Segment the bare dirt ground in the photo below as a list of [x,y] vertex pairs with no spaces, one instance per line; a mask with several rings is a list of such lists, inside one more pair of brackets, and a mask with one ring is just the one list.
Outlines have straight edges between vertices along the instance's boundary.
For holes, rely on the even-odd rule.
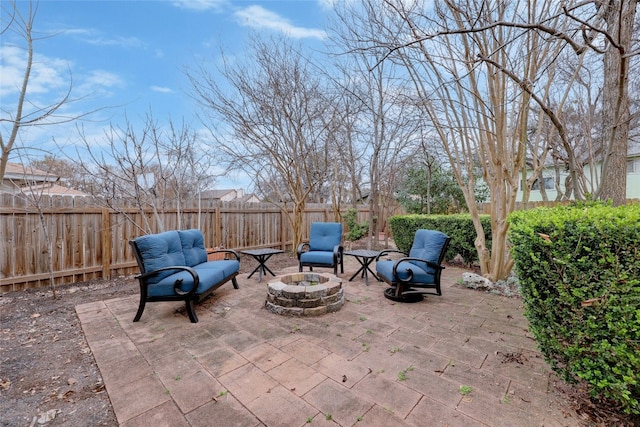
[[[32,290],[1,294],[0,302],[0,426],[116,426],[117,422],[95,361],[84,338],[80,323],[74,308],[78,304],[138,294],[138,284],[132,277],[120,277],[107,281],[93,281],[64,286],[57,289],[58,298],[54,299],[51,289]],[[567,400],[584,421],[584,426],[629,426],[640,425],[639,421],[620,415],[607,404],[591,401],[582,387],[560,384],[552,392],[558,394],[558,398]],[[298,264],[294,257],[284,254],[272,257],[268,265],[275,271]],[[243,257],[241,273],[249,273],[257,265],[253,259]]]

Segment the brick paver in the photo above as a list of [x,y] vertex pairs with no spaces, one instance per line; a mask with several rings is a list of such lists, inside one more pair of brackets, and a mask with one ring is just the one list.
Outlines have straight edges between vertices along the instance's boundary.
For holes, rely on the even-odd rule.
[[[367,287],[362,279],[346,281],[358,267],[356,261],[347,256],[344,275],[345,304],[340,311],[316,317],[287,318],[265,310],[266,282],[260,285],[239,275],[240,290],[225,285],[213,297],[196,307],[200,323],[190,324],[181,303],[149,303],[140,322],[133,323],[138,296],[84,304],[76,307],[85,335],[97,362],[120,424],[129,427],[146,425],[197,426],[355,426],[580,426],[579,421],[568,408],[568,402],[556,402],[548,391],[555,378],[540,356],[522,313],[521,301],[461,288],[455,285],[464,270],[449,267],[443,271],[443,296],[428,296],[422,302],[411,304],[393,303],[382,296],[386,285],[372,279]],[[296,272],[295,266],[277,274]],[[462,393],[460,387],[466,386],[469,393]]]

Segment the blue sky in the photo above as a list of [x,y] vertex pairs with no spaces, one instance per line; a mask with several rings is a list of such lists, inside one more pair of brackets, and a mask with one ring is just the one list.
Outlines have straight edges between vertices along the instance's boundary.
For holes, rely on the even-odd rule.
[[[34,66],[29,88],[30,100],[41,105],[54,102],[65,92],[73,78],[72,98],[82,99],[65,107],[65,115],[105,108],[81,123],[90,134],[99,135],[111,123],[123,123],[125,115],[133,122],[151,109],[155,118],[161,121],[171,117],[178,122],[184,119],[196,126],[194,114],[197,108],[187,94],[190,89],[183,69],[201,60],[215,61],[222,45],[226,54],[241,55],[250,34],[256,32],[266,35],[284,35],[302,43],[310,49],[320,48],[326,35],[325,26],[331,11],[332,0],[284,1],[169,0],[165,1],[66,1],[40,0],[34,26],[34,34],[45,36],[34,44]],[[2,34],[0,58],[0,100],[3,118],[15,103],[24,70],[24,42],[13,33]],[[26,145],[49,146],[54,138],[61,144],[73,144],[72,125],[33,128],[24,135]],[[242,182],[220,182],[219,187],[242,186]],[[2,0],[4,25],[10,3]],[[29,2],[18,2],[20,10],[26,15]],[[8,134],[3,127],[3,138]]]

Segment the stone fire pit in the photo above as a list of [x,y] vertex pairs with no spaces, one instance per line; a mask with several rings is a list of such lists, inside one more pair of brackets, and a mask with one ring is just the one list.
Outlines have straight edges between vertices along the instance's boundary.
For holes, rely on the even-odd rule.
[[337,312],[344,304],[344,294],[341,279],[334,275],[311,272],[304,272],[284,275],[277,277],[268,283],[268,291],[265,305],[268,310],[277,314],[291,316],[316,316],[331,312]]

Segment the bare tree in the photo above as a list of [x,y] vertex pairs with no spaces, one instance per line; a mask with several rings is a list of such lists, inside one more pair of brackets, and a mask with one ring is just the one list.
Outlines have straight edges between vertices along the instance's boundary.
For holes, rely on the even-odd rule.
[[[57,101],[49,104],[43,104],[29,97],[34,61],[34,43],[40,39],[34,29],[35,21],[38,9],[38,1],[23,2],[11,1],[2,3],[1,8],[0,35],[3,39],[4,48],[9,47],[9,41],[15,40],[14,35],[25,44],[16,47],[25,51],[24,69],[19,87],[14,88],[18,99],[11,103],[8,96],[3,96],[2,111],[0,118],[0,183],[5,175],[7,163],[14,151],[18,148],[17,144],[22,138],[22,134],[32,127],[67,123],[78,119],[94,112],[92,111],[70,117],[57,113],[61,108],[78,100],[71,98],[73,79],[69,76],[69,85],[65,93],[61,95]],[[27,8],[26,12],[22,10],[23,6]],[[38,147],[23,147],[34,149]]]
[[29,167],[45,171],[52,176],[59,178],[58,182],[66,187],[81,191],[87,191],[90,187],[91,182],[89,178],[85,173],[84,169],[74,160],[61,157],[56,157],[50,154],[48,154],[43,157],[38,159],[34,159],[29,162]]
[[[523,14],[523,2],[504,2],[472,1],[459,4],[455,2],[436,2],[432,8],[421,2],[408,3],[394,0],[387,0],[367,14],[367,19],[377,22],[376,36],[362,42],[362,48],[376,51],[382,47],[388,49],[384,59],[402,66],[415,85],[415,102],[430,121],[432,134],[439,139],[463,192],[477,232],[476,243],[482,274],[494,280],[506,278],[513,264],[507,248],[507,216],[514,209],[520,176],[525,164],[529,106],[534,93],[525,88],[539,79],[558,48],[554,45],[545,44],[541,35],[511,26],[490,25],[494,23],[519,19]],[[490,190],[492,219],[492,250],[486,243],[475,196],[477,167]],[[524,8],[524,16],[533,22],[546,19],[550,3],[534,8]]]
[[419,143],[418,132],[421,123],[415,107],[408,96],[411,81],[392,64],[380,63],[386,52],[385,48],[363,50],[359,49],[361,39],[375,37],[377,30],[374,19],[361,19],[363,8],[366,14],[374,14],[376,9],[370,4],[347,4],[340,5],[336,10],[339,23],[334,27],[336,49],[341,55],[343,62],[340,67],[345,75],[356,76],[350,79],[345,78],[337,82],[340,88],[360,104],[357,111],[358,132],[352,135],[350,144],[362,154],[363,166],[368,175],[369,187],[368,201],[369,205],[369,244],[377,245],[379,233],[386,225],[378,222],[380,218],[386,218],[391,205],[396,203],[394,193],[399,181],[396,174],[406,157],[409,157]]
[[[637,1],[627,2],[580,2],[524,1],[508,2],[477,0],[465,2],[437,1],[432,4],[387,0],[364,18],[377,22],[377,36],[362,41],[362,48],[376,51],[381,47],[388,48],[384,61],[393,61],[404,66],[416,85],[417,100],[433,124],[433,131],[441,140],[461,186],[478,232],[476,243],[483,274],[492,279],[505,278],[512,266],[506,242],[507,216],[513,208],[518,185],[517,173],[525,171],[531,105],[536,105],[553,126],[565,156],[573,195],[581,200],[586,192],[583,165],[577,158],[563,115],[569,84],[563,88],[555,86],[547,72],[553,69],[554,59],[568,47],[580,56],[591,50],[610,51],[621,64],[620,73],[604,72],[604,81],[617,81],[615,104],[603,111],[614,125],[616,138],[624,133],[626,88],[630,35],[628,31],[618,38],[610,27],[627,28]],[[478,164],[491,192],[492,232],[492,250],[487,249],[472,190],[473,178],[464,183],[463,176],[473,177],[473,169]],[[605,145],[616,152],[624,142],[605,137]],[[601,25],[605,16],[613,20],[608,29]],[[625,167],[617,167],[616,175],[625,176]],[[608,166],[603,160],[603,177]],[[604,178],[603,188],[612,181]],[[532,165],[539,169],[543,162]]]
[[[604,36],[603,46],[592,46],[597,52],[603,52],[604,70],[603,105],[603,140],[605,148],[602,160],[602,187],[597,196],[602,199],[611,199],[616,206],[626,203],[626,168],[631,119],[630,113],[629,80],[632,56],[639,53],[633,50],[633,33],[638,0],[610,0],[606,2],[595,2],[598,12],[598,19],[595,23],[583,22],[591,34]],[[599,20],[605,21],[603,26]]]
[[[178,126],[171,119],[165,127],[158,124],[150,111],[145,117],[142,129],[137,129],[127,118],[125,127],[112,126],[105,131],[103,143],[97,144],[87,138],[83,131],[79,132],[83,141],[85,153],[78,153],[78,164],[92,180],[85,190],[94,196],[97,203],[126,214],[126,207],[131,204],[138,208],[145,222],[142,231],[148,233],[163,231],[165,227],[160,214],[165,208],[175,206],[178,210],[178,228],[181,220],[180,211],[185,202],[199,199],[201,192],[213,183],[212,168],[206,153],[199,145],[199,136],[189,125],[183,122]],[[149,207],[153,209],[155,224],[152,224],[144,213]]]
[[[223,64],[218,68],[219,76],[203,65],[197,70],[186,71],[193,87],[193,96],[202,106],[202,119],[211,132],[212,142],[210,150],[220,153],[220,158],[231,169],[241,169],[252,179],[257,189],[285,211],[293,233],[294,248],[302,239],[302,214],[309,196],[326,180],[326,171],[329,166],[326,146],[331,131],[336,128],[332,124],[334,111],[327,97],[327,90],[315,69],[287,39],[261,39],[255,36],[250,46],[245,51],[246,62],[232,61],[223,54]],[[292,206],[292,214],[288,213],[288,206]]]
[[[44,238],[45,248],[42,252],[42,258],[34,259],[34,262],[39,264],[43,258],[45,260],[49,283],[50,288],[54,299],[58,298],[54,270],[54,256],[56,249],[55,243],[51,235],[50,224],[45,215],[45,210],[50,207],[49,203],[49,190],[51,187],[51,183],[57,181],[57,177],[46,170],[37,169],[32,166],[22,166],[27,163],[27,159],[23,159],[19,156],[22,160],[21,165],[24,177],[21,180],[21,185],[17,185],[13,190],[23,198],[29,208],[37,213],[40,226]],[[31,176],[37,170],[38,179],[32,179]],[[41,174],[44,172],[44,180]],[[63,249],[65,245],[60,245]]]

